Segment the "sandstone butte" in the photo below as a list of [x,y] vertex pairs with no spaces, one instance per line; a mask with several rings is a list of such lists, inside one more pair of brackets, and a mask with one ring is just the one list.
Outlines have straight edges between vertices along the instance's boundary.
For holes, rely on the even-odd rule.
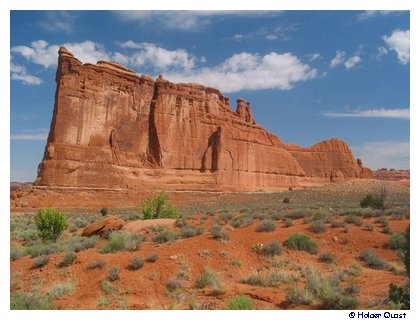
[[373,178],[371,170],[363,167],[360,159],[355,159],[349,147],[344,141],[334,138],[308,147],[286,144],[276,136],[257,124],[253,116],[250,103],[241,98],[237,100],[236,112],[230,108],[229,99],[216,89],[190,83],[172,83],[159,76],[157,80],[145,75],[140,75],[115,62],[99,61],[95,64],[84,64],[65,48],[60,47],[56,80],[57,84],[53,117],[43,159],[38,168],[36,185],[45,186],[111,188],[146,188],[192,190],[244,191],[271,190],[300,187],[357,178]]

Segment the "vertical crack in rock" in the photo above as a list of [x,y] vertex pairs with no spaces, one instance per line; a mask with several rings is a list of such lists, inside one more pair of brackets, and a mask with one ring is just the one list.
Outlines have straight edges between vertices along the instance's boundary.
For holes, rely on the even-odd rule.
[[156,103],[157,96],[158,94],[157,85],[155,82],[154,87],[154,92],[152,100],[150,107],[149,122],[149,136],[148,157],[148,161],[153,165],[158,167],[162,167],[162,153],[159,138],[155,121]]

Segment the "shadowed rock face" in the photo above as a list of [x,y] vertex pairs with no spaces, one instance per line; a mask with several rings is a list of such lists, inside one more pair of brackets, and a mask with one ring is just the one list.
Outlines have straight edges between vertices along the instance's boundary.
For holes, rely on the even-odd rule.
[[237,108],[234,112],[230,107],[228,98],[215,89],[196,84],[173,84],[161,77],[156,80],[144,75],[140,76],[117,63],[100,61],[96,64],[83,64],[64,48],[60,48],[56,79],[57,85],[53,118],[43,159],[38,168],[37,185],[123,188],[148,186],[166,189],[255,190],[268,190],[361,177],[372,177],[371,172],[356,161],[346,143],[338,139],[325,141],[308,148],[285,144],[277,137],[255,123],[250,104],[241,98],[237,100]]

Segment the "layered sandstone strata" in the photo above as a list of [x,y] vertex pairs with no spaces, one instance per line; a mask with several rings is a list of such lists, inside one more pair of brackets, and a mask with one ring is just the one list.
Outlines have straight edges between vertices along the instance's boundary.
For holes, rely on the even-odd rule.
[[174,84],[161,77],[155,80],[145,75],[141,76],[117,63],[100,61],[96,64],[83,64],[62,46],[59,51],[59,59],[56,77],[57,87],[53,117],[43,160],[39,166],[36,185],[45,185],[122,188],[147,186],[167,189],[250,190],[272,190],[298,186],[307,181],[327,182],[350,178],[371,177],[371,172],[355,159],[345,142],[337,139],[328,140],[308,148],[284,144],[280,139],[257,124],[252,114],[251,105],[242,98],[238,99],[236,111],[231,110],[228,98],[222,95],[220,91],[197,84]]

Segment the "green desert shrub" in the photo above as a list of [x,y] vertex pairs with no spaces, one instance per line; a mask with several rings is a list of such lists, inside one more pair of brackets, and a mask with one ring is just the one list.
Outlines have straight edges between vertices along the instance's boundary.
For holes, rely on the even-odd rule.
[[100,212],[102,216],[107,216],[109,212],[108,208],[105,207],[101,209]]
[[299,211],[293,211],[286,214],[286,217],[290,219],[298,219],[305,218],[311,215],[311,213],[307,211],[303,211],[297,210]]
[[261,223],[257,228],[256,230],[259,232],[270,232],[275,230],[276,228],[276,223],[273,221],[269,219],[266,219],[261,222]]
[[261,248],[261,253],[265,256],[269,257],[273,257],[277,255],[280,255],[282,251],[282,246],[277,240],[273,240],[263,245],[262,250]]
[[345,226],[345,222],[337,220],[333,220],[330,222],[330,226],[333,228],[338,228],[343,227]]
[[376,269],[388,270],[390,267],[389,263],[379,256],[371,249],[367,249],[363,250],[359,257],[359,259],[363,261],[369,268]]
[[141,257],[135,257],[131,260],[131,264],[130,268],[133,270],[139,270],[137,269],[143,268],[144,264],[144,259]]
[[164,229],[160,231],[155,235],[153,236],[151,240],[154,242],[159,243],[164,243],[173,241],[177,239],[178,239],[180,234],[177,232],[166,229]]
[[48,294],[54,299],[69,295],[73,294],[74,286],[73,282],[69,281],[65,281],[67,282],[58,283],[54,284],[48,291]]
[[125,231],[114,231],[110,233],[108,240],[101,246],[100,253],[111,253],[119,251],[134,251],[138,249],[143,239],[140,235],[136,234],[132,234]]
[[290,198],[286,197],[283,199],[283,203],[288,204],[290,203]]
[[99,269],[103,269],[106,264],[106,262],[105,260],[101,260],[97,261],[95,260],[93,260],[89,262],[87,266],[87,270]]
[[379,209],[383,208],[384,204],[383,199],[382,199],[371,194],[369,194],[363,198],[360,202],[360,206],[363,208],[367,208],[370,207],[375,209]]
[[46,265],[49,261],[50,257],[47,255],[43,256],[40,256],[35,258],[33,262],[32,268],[34,269],[42,267]]
[[314,233],[322,233],[326,231],[326,228],[324,224],[320,221],[315,221],[311,223],[309,227],[310,231],[312,231]]
[[67,267],[73,263],[77,256],[75,252],[69,252],[64,256],[62,260],[58,265],[58,267],[62,268]]
[[35,222],[40,236],[44,241],[49,240],[56,241],[58,238],[67,227],[68,225],[65,217],[62,213],[55,209],[40,209],[35,217]]
[[204,227],[202,226],[196,226],[198,227],[187,225],[182,228],[180,232],[182,238],[187,238],[196,236],[202,234],[204,231]]
[[307,236],[307,235],[300,233],[295,233],[290,235],[285,243],[285,246],[291,249],[300,250],[308,252],[312,254],[316,254],[318,250],[318,244]]
[[172,218],[179,218],[180,216],[179,212],[177,211],[176,207],[169,203],[169,197],[166,193],[162,192],[159,195],[151,197],[145,200],[140,207],[140,211],[143,215],[144,219]]
[[49,310],[54,308],[50,295],[46,295],[38,291],[28,292],[22,292],[18,291],[20,292],[15,292],[11,293],[10,298],[10,310]]
[[229,299],[226,303],[226,309],[229,310],[252,310],[253,308],[253,303],[252,299],[244,295],[238,295]]
[[110,268],[107,273],[107,280],[112,282],[116,280],[120,279],[120,268],[118,266],[114,266]]
[[363,225],[363,221],[359,218],[357,216],[351,215],[349,216],[347,216],[344,221],[347,223],[351,224],[355,224],[356,225],[361,226]]
[[294,273],[286,272],[282,272],[278,270],[266,273],[254,272],[249,275],[241,280],[241,282],[247,284],[255,286],[266,287],[275,287],[282,283],[290,283],[296,281],[299,277]]
[[24,255],[29,255],[32,257],[36,257],[40,256],[53,254],[59,252],[63,250],[62,246],[57,243],[53,243],[49,242],[37,243],[28,243],[24,248]]
[[220,225],[218,224],[214,224],[209,230],[215,240],[225,241],[229,240],[229,235],[226,230],[222,229]]
[[13,260],[17,260],[23,256],[23,251],[19,249],[18,249],[15,247],[11,247],[10,250],[10,259]]
[[324,252],[326,253],[322,253],[319,257],[319,259],[321,262],[330,263],[328,264],[334,263],[336,259],[335,255],[330,252]]
[[291,219],[287,218],[286,217],[283,221],[285,227],[289,228],[289,227],[293,226],[293,221]]
[[172,292],[182,288],[182,284],[177,280],[174,278],[172,278],[167,282],[166,287],[170,293],[171,292]]
[[151,253],[151,255],[150,253],[146,259],[147,262],[151,262],[153,263],[157,261],[159,257],[160,256],[156,253]]
[[315,220],[321,220],[326,218],[329,217],[329,213],[324,211],[318,211],[316,212],[312,215],[312,219]]
[[63,245],[67,251],[71,251],[78,252],[91,248],[95,247],[97,241],[97,237],[95,236],[91,237],[87,237],[78,235],[75,235],[65,240],[64,244]]
[[400,234],[396,233],[390,236],[390,239],[387,245],[387,247],[388,247],[394,250],[402,250],[406,247],[407,243],[407,242],[406,238],[404,234]]
[[221,283],[220,278],[216,272],[211,269],[207,268],[203,269],[205,270],[202,270],[198,278],[197,278],[195,283],[197,287],[202,289],[205,288],[220,289],[221,287]]
[[309,291],[302,288],[299,288],[295,283],[291,288],[287,290],[286,295],[289,302],[295,305],[309,305],[313,303],[314,297]]

